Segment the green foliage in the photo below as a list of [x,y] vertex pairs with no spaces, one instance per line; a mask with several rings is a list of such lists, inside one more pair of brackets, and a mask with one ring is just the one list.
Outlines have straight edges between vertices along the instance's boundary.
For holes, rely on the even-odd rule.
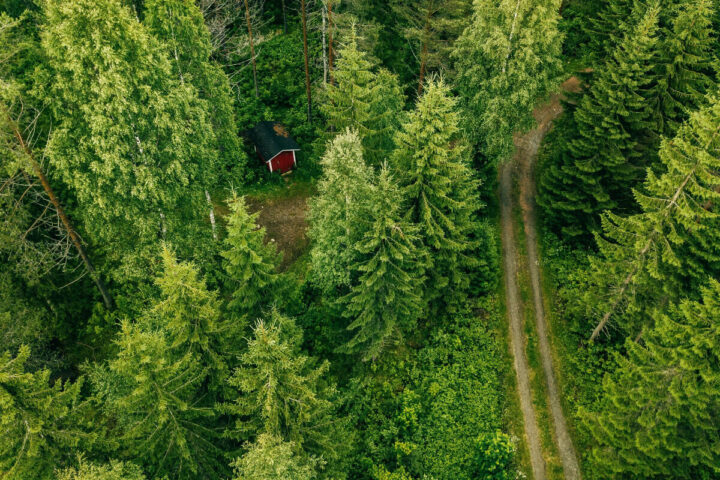
[[494,434],[486,434],[481,437],[478,442],[476,462],[477,469],[476,478],[481,478],[489,480],[513,480],[515,474],[511,469],[516,450],[515,445],[511,438],[499,431]]
[[391,151],[393,146],[392,137],[399,124],[399,117],[404,101],[396,76],[383,69],[376,73],[372,71],[372,65],[366,54],[358,49],[358,42],[353,28],[353,34],[338,52],[338,59],[333,72],[334,83],[329,84],[326,89],[327,101],[321,105],[329,126],[334,132],[343,132],[349,128],[357,132],[363,144],[365,156],[371,165],[378,165]]
[[295,444],[291,442],[285,442],[279,437],[264,433],[259,436],[255,443],[251,444],[245,454],[234,462],[235,472],[234,480],[312,480],[318,478],[315,470],[318,460],[314,458],[304,458],[297,453]]
[[30,355],[30,348],[23,346],[14,358],[7,351],[0,356],[0,431],[4,432],[0,440],[0,469],[5,479],[12,480],[51,479],[53,469],[66,463],[70,450],[88,442],[92,438],[84,433],[79,424],[84,408],[81,403],[80,391],[83,383],[82,378],[73,383],[60,380],[50,381],[50,372],[46,370],[31,372],[26,371],[25,365]]
[[[198,235],[209,235],[209,227],[202,222],[205,210],[204,190],[213,180],[217,163],[210,148],[212,129],[194,89],[176,78],[162,46],[119,0],[83,0],[72,2],[50,0],[44,4],[42,43],[51,70],[45,74],[50,84],[40,92],[50,107],[56,122],[48,146],[50,165],[77,198],[76,218],[81,219],[90,240],[110,259],[136,263],[138,258],[121,258],[131,249],[137,254],[141,246],[155,243],[160,235],[172,241],[186,255],[195,245]],[[139,274],[129,268],[115,276],[122,281]]]
[[257,214],[249,214],[246,207],[244,197],[234,196],[228,205],[230,209],[227,226],[227,235],[223,242],[225,250],[220,253],[224,259],[224,265],[232,290],[232,300],[227,304],[231,311],[240,315],[248,315],[257,316],[261,313],[261,309],[271,303],[278,280],[276,272],[278,260],[278,256],[273,244],[264,244],[265,228],[258,228],[256,224]]
[[313,360],[301,353],[302,332],[293,321],[273,310],[268,321],[258,320],[253,330],[253,336],[248,342],[247,350],[241,357],[241,365],[229,380],[230,385],[238,388],[240,393],[235,403],[227,406],[228,411],[238,417],[235,435],[245,439],[249,433],[269,435],[295,444],[297,450],[312,456],[322,457],[327,461],[328,475],[340,475],[342,470],[336,470],[344,460],[342,456],[349,446],[343,419],[336,415],[336,389],[324,379],[330,364],[324,362],[317,366]]
[[560,60],[562,37],[557,28],[560,0],[541,2],[530,0],[475,0],[472,22],[458,40],[453,54],[458,72],[457,85],[464,113],[463,122],[464,129],[473,146],[494,162],[508,160],[514,150],[513,133],[528,129],[534,122],[532,112],[536,102],[550,92],[561,69]]
[[55,480],[145,480],[146,478],[140,469],[136,466],[130,463],[111,461],[108,464],[98,465],[90,463],[81,458],[77,468],[69,468],[58,473]]
[[478,246],[473,237],[480,229],[477,214],[481,206],[478,195],[479,182],[475,179],[467,158],[467,150],[460,137],[459,116],[455,108],[456,101],[450,96],[449,88],[441,81],[429,83],[415,110],[411,112],[396,138],[397,148],[393,156],[393,168],[408,206],[407,218],[418,226],[424,251],[421,255],[428,259],[428,279],[424,298],[436,306],[455,308],[458,300],[466,295],[470,286],[471,273],[478,265],[478,259],[484,255],[476,250]]
[[247,161],[245,154],[241,149],[235,118],[233,98],[228,78],[219,65],[211,60],[211,39],[199,7],[191,0],[144,0],[144,23],[154,35],[164,42],[170,55],[173,71],[180,77],[181,83],[187,82],[195,88],[200,99],[205,101],[206,115],[212,128],[212,144],[221,169],[233,171],[233,181],[242,180]]
[[640,342],[626,341],[627,356],[618,357],[619,368],[603,380],[603,396],[591,409],[582,412],[585,426],[593,437],[594,445],[591,454],[592,468],[599,478],[618,479],[625,478],[648,479],[652,478],[703,479],[715,478],[720,472],[720,436],[714,423],[720,411],[720,393],[717,388],[720,375],[718,348],[720,340],[720,283],[713,281],[702,292],[703,302],[684,301],[676,308],[655,312],[655,327],[645,332]]
[[387,169],[383,167],[377,183],[374,201],[368,219],[370,226],[360,242],[354,247],[361,256],[359,264],[350,266],[360,274],[348,295],[341,300],[344,305],[343,315],[352,321],[346,328],[357,331],[345,347],[348,351],[361,351],[364,360],[374,359],[395,339],[413,331],[417,320],[424,312],[424,302],[421,296],[424,285],[423,267],[424,259],[420,245],[417,227],[403,219],[402,203],[399,191]]
[[326,153],[322,160],[323,176],[319,181],[317,196],[311,200],[309,214],[310,228],[308,235],[313,241],[311,256],[313,282],[332,298],[337,294],[337,290],[347,288],[351,283],[350,267],[357,264],[359,260],[359,252],[353,248],[362,238],[368,226],[367,215],[371,208],[374,193],[372,169],[365,164],[360,138],[355,132],[347,131],[337,136],[329,145]]

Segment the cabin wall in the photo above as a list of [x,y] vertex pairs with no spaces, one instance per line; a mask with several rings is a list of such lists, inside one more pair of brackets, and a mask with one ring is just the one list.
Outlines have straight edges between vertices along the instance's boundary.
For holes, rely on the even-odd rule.
[[[294,166],[295,161],[294,152],[290,151],[286,151],[279,154],[271,160],[272,166],[272,171],[275,172],[285,173],[291,170]],[[270,165],[267,166],[270,168]]]

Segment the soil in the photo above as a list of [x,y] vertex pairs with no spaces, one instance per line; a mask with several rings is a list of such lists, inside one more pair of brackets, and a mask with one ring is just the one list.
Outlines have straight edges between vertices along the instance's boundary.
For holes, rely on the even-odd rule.
[[[534,480],[546,479],[545,465],[530,387],[530,375],[525,348],[526,340],[523,330],[523,304],[519,294],[517,265],[519,260],[513,228],[513,172],[518,169],[519,191],[526,242],[527,264],[530,278],[539,351],[547,388],[547,403],[550,408],[565,480],[581,480],[581,474],[576,452],[572,442],[562,408],[560,393],[554,370],[546,318],[539,264],[535,204],[535,181],[534,170],[539,148],[552,123],[562,112],[560,96],[556,95],[548,103],[537,108],[534,113],[538,125],[535,129],[515,139],[516,153],[512,161],[501,168],[500,183],[502,236],[506,291],[510,329],[511,345],[517,377],[518,390]],[[579,91],[580,81],[574,76],[563,84],[565,91]]]
[[273,243],[277,246],[278,251],[282,253],[282,259],[279,270],[284,271],[306,251],[309,245],[309,240],[307,236],[307,225],[308,198],[304,195],[295,195],[293,196],[258,200],[253,198],[247,198],[248,210],[253,213],[258,212],[258,224],[266,229],[266,242]]

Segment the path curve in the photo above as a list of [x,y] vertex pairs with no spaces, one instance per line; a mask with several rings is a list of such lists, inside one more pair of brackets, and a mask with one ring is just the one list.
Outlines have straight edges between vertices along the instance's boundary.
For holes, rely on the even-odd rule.
[[[534,480],[545,480],[545,468],[529,384],[529,374],[524,346],[526,341],[523,330],[522,302],[518,294],[517,253],[513,229],[512,173],[514,168],[519,168],[520,199],[526,242],[527,261],[535,312],[535,326],[537,333],[539,351],[547,388],[548,403],[552,417],[565,480],[581,480],[581,472],[562,407],[559,389],[554,371],[544,306],[538,254],[534,171],[538,150],[554,119],[563,112],[558,95],[552,97],[550,102],[537,108],[534,113],[537,124],[537,128],[515,139],[516,153],[512,162],[502,167],[500,184],[501,198],[501,218],[503,234],[503,252],[506,271],[505,275],[512,348],[514,356],[518,387],[533,471]],[[578,79],[573,77],[562,85],[565,90],[578,90]]]

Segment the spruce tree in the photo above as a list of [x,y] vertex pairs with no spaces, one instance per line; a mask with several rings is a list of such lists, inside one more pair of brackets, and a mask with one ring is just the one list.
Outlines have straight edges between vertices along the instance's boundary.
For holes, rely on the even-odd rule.
[[155,327],[123,321],[116,342],[118,353],[106,366],[98,365],[90,368],[90,378],[94,387],[96,401],[101,405],[108,432],[108,442],[115,458],[136,462],[144,467],[152,477],[167,476],[179,479],[214,478],[225,475],[227,469],[223,452],[218,446],[219,433],[213,425],[214,410],[201,395],[207,372],[201,360],[191,351],[179,352],[172,348],[169,332],[160,325]]
[[720,415],[720,283],[714,280],[702,292],[702,302],[685,300],[676,308],[655,312],[655,327],[646,332],[640,342],[626,341],[627,355],[617,357],[618,368],[603,380],[602,396],[590,410],[581,410],[582,424],[590,435],[593,447],[590,457],[593,471],[603,478],[655,479],[659,478],[688,479],[716,478],[720,473],[720,431],[716,423]]
[[234,462],[235,473],[234,480],[312,480],[318,478],[315,468],[319,461],[313,457],[307,458],[297,453],[295,444],[291,442],[285,442],[279,437],[264,433],[260,435],[254,443],[248,445],[248,451]]
[[528,129],[534,122],[532,114],[536,102],[550,91],[561,68],[560,60],[562,37],[557,28],[560,1],[516,0],[476,0],[471,23],[458,40],[453,54],[458,74],[457,85],[464,111],[464,129],[473,146],[494,162],[508,160],[514,150],[513,137],[515,132]]
[[29,373],[25,366],[30,356],[30,348],[23,346],[14,358],[7,351],[0,356],[0,432],[0,471],[7,480],[50,479],[54,469],[67,464],[71,450],[88,442],[91,438],[81,428],[82,413],[85,408],[81,402],[82,378],[73,383],[60,380],[51,381],[48,369]]
[[238,388],[240,395],[234,404],[228,405],[228,410],[239,417],[235,435],[245,439],[250,432],[259,435],[266,434],[295,444],[297,450],[312,456],[322,457],[326,460],[331,471],[342,459],[342,454],[348,446],[343,420],[337,416],[335,404],[336,396],[335,387],[327,383],[325,378],[329,365],[326,361],[318,365],[300,351],[302,333],[292,320],[273,310],[268,321],[260,320],[256,323],[246,351],[241,357],[241,365],[229,381],[230,385]]
[[404,100],[396,76],[383,69],[375,73],[366,53],[358,49],[358,40],[353,27],[349,40],[339,51],[339,57],[333,73],[334,82],[327,86],[328,101],[321,107],[327,118],[328,126],[336,132],[343,132],[349,128],[355,130],[361,138],[367,160],[372,164],[377,164],[392,151],[392,137],[399,124],[399,115],[403,108]]
[[367,228],[367,218],[373,196],[372,171],[365,163],[360,139],[356,132],[348,131],[339,135],[328,145],[328,149],[321,161],[323,175],[318,184],[318,195],[311,200],[309,215],[310,225],[309,236],[313,242],[311,257],[313,280],[328,296],[333,297],[339,293],[337,289],[346,289],[351,283],[350,266],[358,262],[358,252],[352,248],[362,237]]
[[[656,305],[694,295],[707,280],[720,275],[720,215],[717,210],[720,203],[720,164],[716,152],[720,145],[720,100],[716,94],[708,97],[707,106],[692,114],[688,122],[682,126],[675,138],[663,141],[660,151],[661,166],[665,173],[659,176],[649,171],[643,191],[636,191],[635,196],[643,212],[626,218],[610,213],[603,216],[604,235],[597,237],[602,256],[595,266],[595,276],[599,289],[608,299],[600,302],[596,299],[588,302],[599,306],[603,314],[593,335],[594,339],[623,305],[630,314],[642,315]],[[629,330],[638,325],[625,325]]]
[[[82,220],[89,239],[111,259],[135,262],[143,246],[156,244],[158,236],[168,238],[184,255],[199,243],[196,235],[210,235],[204,220],[206,208],[204,190],[214,177],[211,126],[194,89],[177,78],[162,46],[120,0],[81,0],[70,2],[50,0],[44,3],[42,42],[49,66],[50,85],[43,93],[56,120],[47,151],[51,166],[77,199],[76,217]],[[115,272],[120,281],[139,274],[137,267]],[[133,250],[134,256],[124,255]]]
[[196,90],[200,99],[206,101],[207,117],[211,125],[214,136],[214,149],[219,161],[219,168],[243,174],[247,161],[241,148],[235,118],[233,98],[228,78],[220,66],[211,59],[212,50],[210,34],[205,24],[201,11],[193,0],[145,0],[143,22],[155,36],[165,44],[170,55],[172,68],[182,82],[192,85]]
[[655,5],[649,8],[638,25],[629,32],[615,50],[613,56],[598,72],[589,91],[582,98],[574,113],[575,129],[564,150],[554,158],[560,164],[547,170],[541,180],[540,203],[562,228],[562,233],[570,238],[584,235],[598,228],[599,214],[605,210],[632,211],[635,206],[630,192],[641,180],[649,153],[646,145],[640,142],[642,137],[657,136],[657,124],[653,122],[653,104],[643,95],[653,86],[656,61],[657,29],[659,8]]
[[424,309],[423,294],[423,254],[420,245],[417,227],[402,218],[402,199],[399,191],[387,169],[383,167],[378,180],[376,193],[369,219],[370,227],[361,240],[354,248],[360,253],[362,260],[352,267],[359,272],[359,278],[343,301],[344,307],[343,315],[351,321],[347,328],[356,332],[344,348],[349,352],[361,351],[364,360],[376,359],[391,342],[412,331]]
[[273,244],[264,244],[265,229],[257,226],[257,214],[249,214],[246,207],[244,197],[234,196],[228,204],[230,211],[227,227],[227,235],[223,242],[225,250],[220,253],[225,259],[224,266],[232,291],[232,299],[228,305],[230,310],[240,315],[248,314],[256,317],[261,313],[261,309],[271,303],[278,276],[276,273],[278,256]]
[[81,458],[78,467],[68,468],[58,473],[56,480],[146,480],[145,476],[139,468],[133,464],[114,461],[101,465],[90,463]]
[[407,203],[407,219],[418,226],[423,249],[420,254],[427,259],[428,278],[425,298],[438,305],[438,300],[447,308],[465,296],[470,285],[470,273],[478,264],[476,246],[474,236],[479,230],[478,211],[481,207],[477,190],[479,186],[468,164],[468,151],[460,139],[459,117],[455,107],[456,103],[448,88],[441,80],[428,83],[424,94],[396,137],[397,148],[393,157],[393,165],[403,196]]

